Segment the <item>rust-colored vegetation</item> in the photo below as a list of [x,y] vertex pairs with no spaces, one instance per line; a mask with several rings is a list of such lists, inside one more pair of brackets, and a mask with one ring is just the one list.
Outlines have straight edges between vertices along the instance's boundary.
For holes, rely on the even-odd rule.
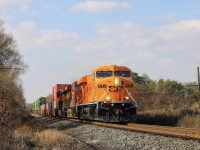
[[158,81],[154,81],[150,79],[147,75],[138,76],[138,74],[134,74],[135,86],[135,98],[138,103],[138,107],[137,122],[140,123],[164,125],[183,127],[196,128],[200,128],[200,95],[198,91],[197,83],[193,82],[185,83],[180,83],[174,80],[167,80],[161,79]]

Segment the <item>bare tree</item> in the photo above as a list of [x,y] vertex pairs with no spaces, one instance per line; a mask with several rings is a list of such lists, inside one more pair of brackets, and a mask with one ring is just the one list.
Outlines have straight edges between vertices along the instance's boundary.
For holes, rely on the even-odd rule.
[[23,89],[20,82],[19,75],[24,72],[27,66],[23,63],[22,58],[22,57],[19,53],[16,47],[16,43],[11,34],[6,33],[4,28],[3,23],[0,22],[0,141],[2,146],[2,142],[6,142],[8,139],[12,137],[12,133],[17,126],[19,124],[24,111],[25,105],[25,100],[23,96]]

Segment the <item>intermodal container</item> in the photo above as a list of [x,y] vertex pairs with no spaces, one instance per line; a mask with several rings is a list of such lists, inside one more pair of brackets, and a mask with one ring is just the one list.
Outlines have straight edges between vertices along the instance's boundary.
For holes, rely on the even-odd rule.
[[46,110],[49,110],[49,103],[46,103],[45,108],[46,106]]
[[53,101],[52,105],[53,103],[53,109],[58,109],[58,101],[54,100],[56,101]]
[[47,103],[46,102],[46,97],[42,97],[38,98],[40,99],[40,105]]
[[63,103],[62,99],[61,101],[53,101],[53,109],[62,109]]
[[53,108],[53,103],[51,102],[47,103],[49,104],[49,109],[52,110]]
[[42,105],[46,103],[46,97],[41,97],[35,101],[34,104],[34,108],[35,110],[39,110],[41,105]]
[[35,110],[39,110],[41,105],[40,103],[40,99],[38,99],[37,101],[36,99],[35,106]]
[[43,115],[45,114],[45,109],[46,111],[45,106],[47,104],[42,104],[40,107],[40,114]]

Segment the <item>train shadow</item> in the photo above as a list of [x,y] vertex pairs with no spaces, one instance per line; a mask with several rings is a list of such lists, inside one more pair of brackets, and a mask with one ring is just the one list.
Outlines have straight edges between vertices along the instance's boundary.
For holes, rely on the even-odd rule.
[[178,116],[169,116],[157,114],[157,115],[146,114],[144,115],[138,115],[136,120],[135,123],[144,124],[158,125],[169,126],[176,126],[180,118],[180,116],[176,115]]

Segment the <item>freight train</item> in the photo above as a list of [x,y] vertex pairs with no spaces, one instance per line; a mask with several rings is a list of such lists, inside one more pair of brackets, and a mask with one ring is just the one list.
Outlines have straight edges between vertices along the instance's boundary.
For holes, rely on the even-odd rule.
[[33,112],[38,113],[43,115],[54,116],[75,118],[84,119],[95,120],[107,122],[131,122],[135,119],[136,115],[137,103],[134,98],[134,83],[131,74],[131,70],[124,66],[111,65],[107,66],[102,66],[92,71],[91,75],[87,75],[80,78],[79,80],[75,81],[71,84],[57,84],[53,87],[52,94],[52,101],[46,103],[46,98],[42,97],[37,100],[33,103],[32,108]]

